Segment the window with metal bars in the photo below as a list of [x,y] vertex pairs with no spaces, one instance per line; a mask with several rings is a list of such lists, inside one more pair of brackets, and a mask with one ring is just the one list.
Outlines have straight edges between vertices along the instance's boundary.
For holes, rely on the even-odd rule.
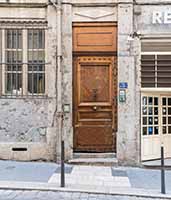
[[16,95],[21,95],[23,90],[22,89],[23,85],[22,84],[22,65],[23,67],[22,60],[22,36],[22,31],[20,30],[14,29],[16,30],[6,30],[5,33],[5,57],[5,94]]
[[45,35],[44,31],[40,30],[36,30],[32,29],[33,30],[28,30],[28,92],[31,94],[43,94],[45,91]]
[[39,95],[40,96],[45,95],[45,70],[46,66],[45,61],[45,29],[7,29],[5,30],[0,30],[0,76],[1,80],[0,85],[0,96],[12,96],[12,97],[28,95],[35,96]]
[[141,86],[149,88],[150,87],[156,87],[154,88],[161,87],[171,87],[171,55],[160,54],[154,53],[153,55],[151,54],[143,54],[141,57]]

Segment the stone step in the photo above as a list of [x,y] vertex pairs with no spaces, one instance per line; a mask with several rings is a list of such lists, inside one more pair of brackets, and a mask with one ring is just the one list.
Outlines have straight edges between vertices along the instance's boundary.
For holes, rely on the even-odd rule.
[[74,160],[76,158],[116,158],[116,153],[112,153],[114,152],[110,153],[74,153],[73,156]]
[[86,165],[101,166],[116,166],[118,165],[118,161],[116,157],[112,158],[74,158],[68,161],[69,164],[82,165]]

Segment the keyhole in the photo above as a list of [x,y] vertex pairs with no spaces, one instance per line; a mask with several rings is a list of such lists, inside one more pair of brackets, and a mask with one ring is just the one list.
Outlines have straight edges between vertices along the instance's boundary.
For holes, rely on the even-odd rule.
[[96,101],[97,99],[97,95],[98,89],[92,89],[93,93],[93,100]]

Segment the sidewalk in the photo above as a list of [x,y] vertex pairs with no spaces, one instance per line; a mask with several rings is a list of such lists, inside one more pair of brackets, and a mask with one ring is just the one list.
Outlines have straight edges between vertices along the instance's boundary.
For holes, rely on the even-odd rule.
[[36,162],[26,162],[4,161],[0,161],[0,189],[20,189],[43,190],[55,190],[83,192],[93,193],[112,194],[126,195],[148,197],[156,197],[160,198],[171,199],[171,171],[166,171],[166,187],[167,194],[165,195],[160,194],[160,171],[156,170],[136,168],[126,167],[113,167],[91,166],[65,165],[66,177],[66,188],[60,188],[60,166],[54,163]]

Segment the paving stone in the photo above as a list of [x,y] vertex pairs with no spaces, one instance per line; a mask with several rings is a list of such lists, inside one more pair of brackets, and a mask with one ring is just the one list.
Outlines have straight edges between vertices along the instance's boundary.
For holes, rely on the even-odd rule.
[[[15,191],[9,190],[0,190],[0,200],[154,200],[154,198],[145,198],[133,196],[134,197],[127,196],[109,195],[85,193],[73,192],[59,192],[43,191],[45,192],[39,191],[27,191],[19,190]],[[159,198],[155,198],[155,200],[164,200],[164,197],[163,199]]]
[[74,200],[76,197],[77,199],[80,198],[81,194],[82,193],[72,193],[72,199]]
[[48,198],[48,193],[46,192],[40,192],[38,193],[37,193],[36,197],[39,199],[43,200],[47,200]]
[[124,170],[118,170],[117,168],[117,170],[114,168],[112,168],[112,176],[126,177],[127,177],[127,172]]
[[[65,172],[66,174],[70,174],[72,172],[73,168],[73,166],[69,165],[65,165]],[[61,173],[61,167],[59,165],[55,171],[55,173]]]

